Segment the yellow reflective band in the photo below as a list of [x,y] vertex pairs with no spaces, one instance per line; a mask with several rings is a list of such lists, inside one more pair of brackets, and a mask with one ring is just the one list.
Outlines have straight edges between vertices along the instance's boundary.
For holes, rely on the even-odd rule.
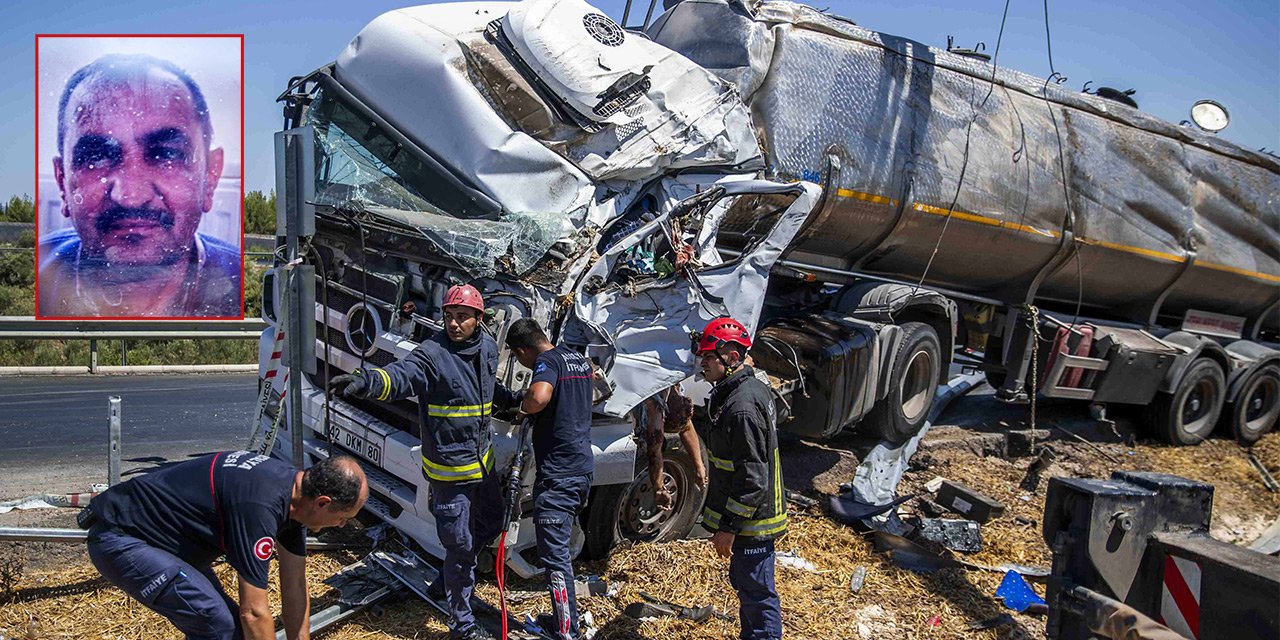
[[[941,216],[947,216],[978,224],[1017,231],[1043,237],[1060,238],[1061,232],[1054,229],[1042,229],[990,216],[916,202],[911,205],[915,211]],[[1188,260],[1186,256],[1161,251],[1081,237],[1074,238],[1080,243],[1134,254],[1175,263],[1182,263]],[[1196,261],[1195,267],[1227,272],[1268,282],[1280,282],[1280,275],[1261,272],[1204,261]],[[877,204],[897,206],[898,201],[887,196],[861,192],[840,187],[835,193],[841,197],[857,199]]]
[[887,204],[891,206],[897,206],[898,200],[880,195],[865,193],[843,188],[838,188],[836,194],[842,197],[853,198],[862,200],[878,204]]
[[372,371],[377,373],[383,382],[383,387],[381,392],[377,398],[380,401],[384,401],[388,399],[391,391],[391,382],[388,374],[382,368],[373,368]]
[[488,415],[490,414],[492,402],[481,405],[440,405],[428,404],[428,416],[433,417],[453,418],[462,417],[479,417]]
[[748,518],[756,513],[754,509],[731,498],[727,500],[726,509],[731,512],[744,518]]
[[[481,479],[484,475],[479,462],[456,466],[442,465],[427,459],[424,454],[422,458],[423,470],[428,477],[435,480],[450,482]],[[493,468],[492,449],[488,449],[483,456],[484,467],[491,472]]]
[[787,518],[785,513],[778,516],[766,519],[756,520],[748,520],[744,521],[743,526],[739,534],[745,536],[760,536],[769,535],[780,532],[786,529],[787,523]]
[[708,457],[715,468],[726,471],[734,471],[734,464],[732,461],[719,458],[712,456]]
[[775,513],[785,514],[785,507],[784,492],[781,481],[780,458],[778,450],[775,447],[774,454],[774,482],[775,504]]
[[[787,515],[783,513],[773,517],[755,520],[747,519],[742,522],[742,527],[737,535],[750,536],[758,536],[771,535],[785,530],[787,526]],[[709,529],[717,529],[720,523],[721,514],[708,507],[703,510],[703,525]]]

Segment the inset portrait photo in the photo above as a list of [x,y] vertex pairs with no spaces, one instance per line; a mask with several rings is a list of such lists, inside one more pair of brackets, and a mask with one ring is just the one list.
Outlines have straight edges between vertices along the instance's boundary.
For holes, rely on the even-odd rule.
[[116,36],[40,35],[36,36],[37,189],[37,318],[243,318],[242,148],[243,144],[243,36]]

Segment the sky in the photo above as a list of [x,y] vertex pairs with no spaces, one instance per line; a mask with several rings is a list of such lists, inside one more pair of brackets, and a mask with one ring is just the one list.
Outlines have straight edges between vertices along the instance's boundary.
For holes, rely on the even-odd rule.
[[[0,32],[0,60],[6,60],[11,80],[0,87],[0,139],[8,152],[0,156],[0,199],[34,191],[35,34],[230,33],[245,35],[245,159],[243,171],[246,190],[269,190],[274,186],[273,134],[282,124],[281,108],[274,100],[292,76],[303,75],[332,61],[358,31],[381,12],[417,3],[380,0],[299,0],[202,2],[178,0],[63,1],[47,3],[22,1],[6,6]],[[1065,86],[1078,89],[1085,84],[1138,90],[1134,96],[1144,111],[1175,123],[1185,119],[1195,100],[1211,98],[1228,107],[1232,123],[1219,136],[1251,149],[1280,150],[1280,3],[1275,0],[1202,1],[1180,0],[1048,0],[1054,67],[1068,78]],[[984,41],[988,53],[994,52],[1004,0],[825,0],[813,5],[851,19],[865,27],[941,47],[954,35],[956,46],[971,47]],[[1045,78],[1048,74],[1043,1],[1012,0],[999,56],[999,64]],[[593,3],[616,20],[621,19],[625,0],[597,0]]]

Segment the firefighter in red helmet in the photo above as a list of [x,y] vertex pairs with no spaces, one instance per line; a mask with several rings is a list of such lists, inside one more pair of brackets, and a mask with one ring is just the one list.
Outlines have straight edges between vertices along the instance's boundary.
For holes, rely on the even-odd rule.
[[433,596],[445,598],[450,615],[450,639],[491,638],[483,628],[477,625],[471,607],[477,553],[501,532],[502,502],[499,478],[494,474],[490,417],[495,405],[499,410],[518,405],[518,397],[496,381],[497,349],[495,341],[479,327],[485,309],[482,295],[471,285],[455,285],[448,290],[443,301],[443,331],[422,342],[405,359],[383,367],[371,367],[334,378],[329,387],[348,397],[387,402],[414,396],[418,398],[423,473],[430,486],[430,505],[445,556],[441,578],[432,587]]
[[720,557],[729,558],[729,579],[740,600],[741,639],[772,640],[782,636],[780,602],[774,583],[774,540],[786,531],[787,523],[776,431],[777,416],[772,394],[766,384],[757,379],[745,359],[752,343],[749,331],[739,322],[729,317],[712,320],[698,337],[695,352],[705,379],[714,385],[706,403],[711,421],[706,440],[711,463],[710,484],[703,514],[703,525],[713,533],[711,541]]

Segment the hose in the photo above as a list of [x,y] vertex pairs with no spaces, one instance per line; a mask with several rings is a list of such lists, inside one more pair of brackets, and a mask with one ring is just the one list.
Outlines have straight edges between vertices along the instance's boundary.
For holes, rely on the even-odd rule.
[[532,416],[525,416],[519,426],[518,446],[511,467],[504,498],[504,509],[502,527],[496,559],[495,573],[500,599],[502,640],[508,640],[508,614],[505,585],[505,554],[507,533],[519,507],[519,502],[523,467],[532,429]]

